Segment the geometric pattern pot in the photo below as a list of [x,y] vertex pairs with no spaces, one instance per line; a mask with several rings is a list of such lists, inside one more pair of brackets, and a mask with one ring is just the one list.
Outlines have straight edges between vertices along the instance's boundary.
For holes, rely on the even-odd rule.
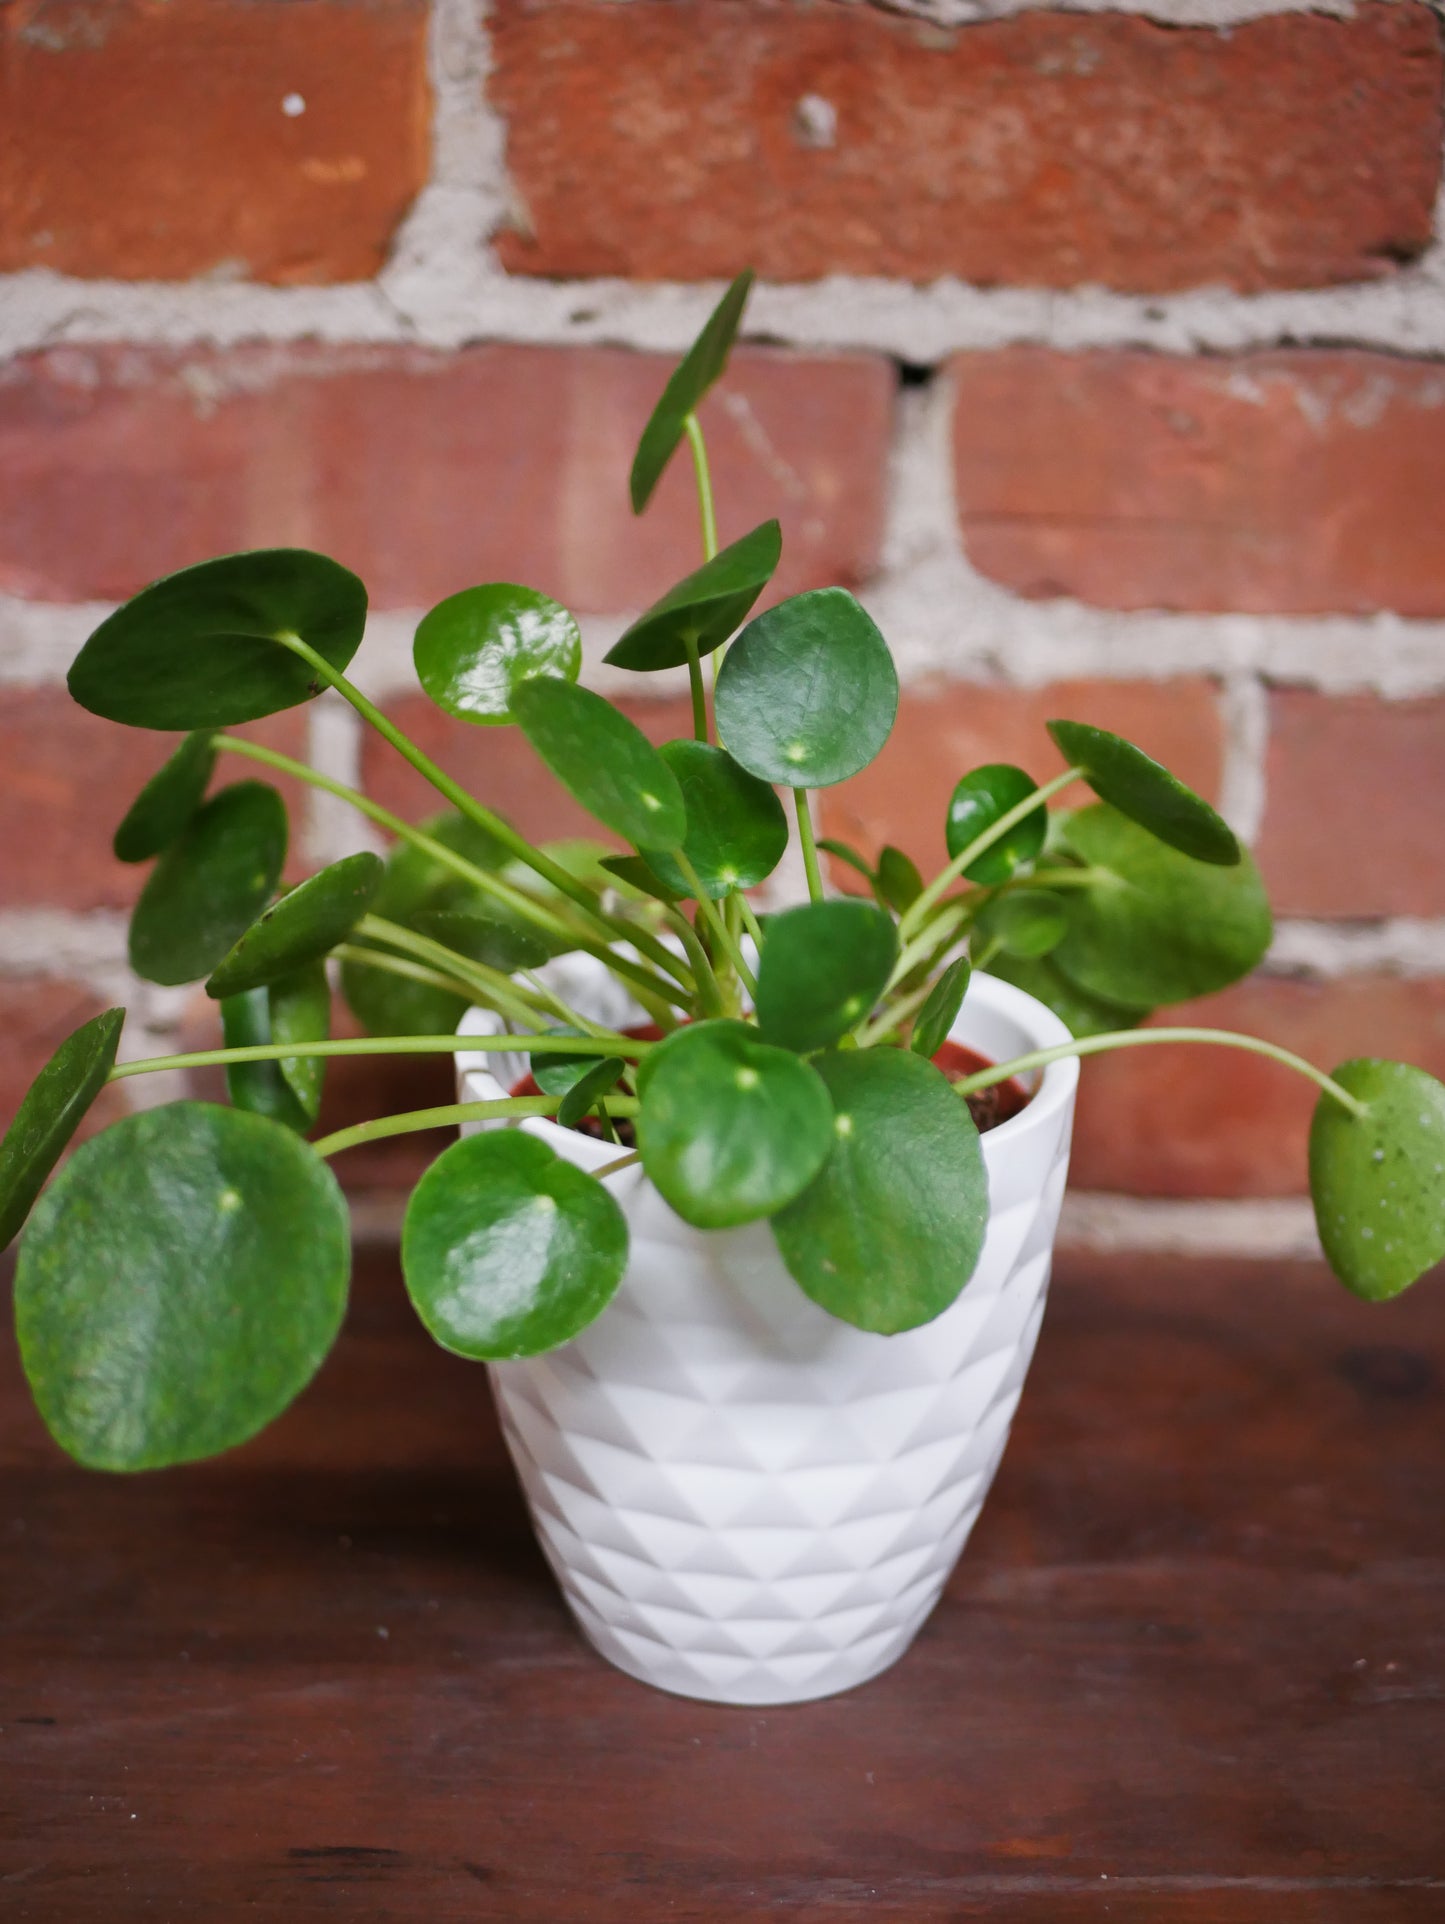
[[[880,1337],[834,1320],[804,1296],[784,1269],[767,1224],[703,1233],[682,1222],[636,1165],[608,1180],[632,1231],[629,1267],[615,1299],[596,1323],[562,1348],[537,1358],[488,1366],[502,1424],[545,1554],[584,1634],[619,1669],[667,1691],[733,1705],[785,1704],[830,1695],[868,1681],[899,1658],[930,1613],[968,1537],[997,1468],[1040,1327],[1066,1174],[1078,1062],[1068,1058],[1043,1072],[1026,1109],[982,1138],[992,1208],[982,1259],[959,1300],[926,1327]],[[975,975],[953,1037],[994,1059],[1068,1039],[1063,1024],[1033,998],[993,977]],[[590,958],[566,958],[565,993],[587,1013],[618,1024],[640,1019]],[[459,1056],[462,1100],[495,1097],[527,1072],[522,1056]],[[616,1158],[614,1148],[537,1118],[520,1124],[585,1168]],[[462,1032],[497,1032],[497,1017],[474,1009]]]

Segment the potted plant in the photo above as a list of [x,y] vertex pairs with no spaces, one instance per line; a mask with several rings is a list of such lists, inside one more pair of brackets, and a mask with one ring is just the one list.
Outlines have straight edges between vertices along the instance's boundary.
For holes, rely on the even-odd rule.
[[[1012,765],[965,771],[947,804],[948,864],[927,883],[902,852],[827,847],[864,878],[866,897],[825,897],[808,796],[863,769],[890,733],[898,688],[887,644],[859,603],[839,588],[799,594],[749,618],[780,559],[775,521],[719,548],[697,405],[723,371],[750,286],[745,274],[727,292],[646,423],[630,479],[637,512],[684,440],[696,463],[705,559],[626,631],[608,659],[640,672],[687,667],[695,735],[655,748],[613,705],[579,685],[580,634],[568,611],[534,589],[494,583],[454,594],[421,621],[414,649],[420,685],[445,711],[482,727],[518,726],[557,780],[628,850],[532,845],[426,756],[346,678],[367,612],[362,582],[319,554],[274,550],[214,560],[152,584],[98,627],[71,668],[70,691],[93,713],[183,737],[115,832],[122,859],[154,862],[130,923],[135,972],[161,984],[203,981],[220,1008],[224,1047],[118,1064],[119,1008],[77,1029],[39,1075],[0,1147],[0,1244],[25,1224],[14,1293],[22,1363],[55,1439],[85,1466],[133,1471],[196,1460],[251,1438],[306,1386],[338,1333],[348,1282],[348,1212],[331,1164],[351,1145],[392,1133],[462,1124],[411,1195],[401,1242],[406,1289],[438,1342],[491,1365],[505,1426],[547,1550],[584,1628],[613,1661],[668,1688],[734,1702],[781,1702],[846,1688],[891,1663],[931,1609],[996,1467],[1039,1324],[1081,1055],[1172,1042],[1255,1049],[1318,1085],[1309,1174],[1325,1254],[1347,1287],[1372,1300],[1392,1297],[1445,1254],[1445,1087],[1409,1064],[1357,1059],[1328,1074],[1254,1037],[1137,1025],[1152,1008],[1220,988],[1255,966],[1271,933],[1255,867],[1216,812],[1133,745],[1074,720],[1049,725],[1067,770],[1042,786]],[[333,688],[435,787],[446,811],[420,827],[230,728],[308,700]],[[459,1058],[460,1101],[311,1139],[329,1057],[431,1051]],[[255,778],[208,790],[223,755],[339,794],[396,839],[388,861],[358,853],[283,891],[287,816],[276,788]],[[56,1164],[103,1084],[151,1070],[223,1065],[231,1102],[180,1101],[126,1116]],[[762,917],[748,895],[779,863],[791,834],[781,791],[794,815],[811,899]],[[330,964],[368,1036],[332,1040]],[[1093,791],[1067,814],[1048,811],[1066,789]]]

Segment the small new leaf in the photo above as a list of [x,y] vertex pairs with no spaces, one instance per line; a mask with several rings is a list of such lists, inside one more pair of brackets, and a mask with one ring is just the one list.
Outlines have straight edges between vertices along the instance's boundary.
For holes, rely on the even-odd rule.
[[221,790],[196,814],[182,836],[167,849],[148,878],[132,917],[129,934],[130,966],[146,980],[175,986],[208,977],[261,912],[276,890],[285,860],[288,836],[285,807],[276,789],[259,782],[242,782]]
[[114,833],[113,851],[119,860],[130,863],[146,861],[163,852],[184,832],[203,800],[217,756],[209,730],[190,733],[163,766],[144,786]]
[[59,1046],[29,1088],[0,1145],[0,1251],[8,1245],[22,1227],[44,1183],[83,1120],[113,1067],[126,1011],[114,1007],[84,1023]]
[[643,431],[630,474],[630,497],[634,514],[642,513],[685,431],[686,419],[723,373],[754,278],[752,270],[745,270],[733,281],[668,382]]
[[771,519],[723,550],[668,592],[628,629],[606,656],[607,663],[639,671],[655,671],[684,664],[689,660],[688,639],[700,658],[722,645],[744,619],[776,569],[782,551],[779,522]]

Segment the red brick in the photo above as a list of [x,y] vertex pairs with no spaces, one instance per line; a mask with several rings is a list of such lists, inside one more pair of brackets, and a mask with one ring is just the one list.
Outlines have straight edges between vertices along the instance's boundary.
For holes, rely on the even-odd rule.
[[1445,698],[1392,702],[1370,695],[1331,696],[1292,688],[1271,694],[1266,807],[1258,855],[1272,898],[1281,914],[1351,918],[1388,915],[1445,916],[1445,869],[1441,860],[1442,825],[1445,821]]
[[[0,1135],[7,1128],[34,1077],[67,1036],[106,1006],[89,989],[70,981],[28,976],[0,978],[0,995],[4,998],[5,1020],[0,1026]],[[126,1109],[118,1087],[103,1091],[79,1132],[81,1140],[122,1115]]]
[[[394,232],[427,176],[429,133],[425,0],[104,0],[14,0],[0,12],[0,99],[7,137],[0,175],[0,269],[47,268],[77,276],[175,280],[197,276],[293,283],[366,279],[382,267]],[[282,104],[294,95],[305,110],[291,115]]]
[[[1158,1045],[1089,1059],[1083,1066],[1071,1178],[1074,1188],[1154,1196],[1211,1197],[1292,1195],[1307,1190],[1307,1136],[1315,1101],[1313,1087],[1296,1073],[1257,1056],[1219,1048]],[[1321,983],[1258,977],[1205,1000],[1160,1012],[1158,1024],[1197,1024],[1254,1034],[1288,1047],[1328,1071],[1358,1054],[1412,1060],[1437,1076],[1445,1076],[1445,981],[1371,976]]]
[[[851,842],[871,858],[886,841],[904,848],[929,876],[945,862],[944,825],[947,802],[956,783],[971,768],[988,762],[1013,762],[1043,782],[1065,766],[1044,730],[1046,720],[1060,716],[1104,726],[1135,741],[1207,797],[1217,797],[1222,757],[1222,730],[1216,689],[1209,681],[1192,679],[1169,682],[1063,682],[1031,690],[961,684],[909,689],[902,695],[897,723],[882,753],[862,774],[815,797],[822,832]],[[1081,788],[1060,798],[1065,806],[1089,799]],[[849,888],[849,871],[834,863],[836,883]]]
[[1062,353],[1020,347],[956,360],[955,471],[961,531],[970,560],[980,571],[1030,599],[1067,595],[1104,607],[1277,613],[1397,611],[1418,617],[1445,614],[1445,547],[1440,543],[1436,505],[1445,489],[1445,372],[1439,365],[1362,352],[1295,351],[1185,360],[1139,352]]
[[[807,280],[834,272],[1060,286],[1089,282],[1148,292],[1222,281],[1244,290],[1332,283],[1385,276],[1428,244],[1440,149],[1440,39],[1427,6],[1363,4],[1351,21],[1296,15],[1218,29],[1167,27],[1119,14],[1036,13],[947,31],[876,8],[663,0],[502,0],[494,11],[492,100],[508,120],[508,162],[523,210],[499,251],[513,271],[552,276],[614,275],[658,279],[729,276],[750,261],[771,279]],[[831,107],[836,137],[809,140],[809,100]]]
[[[137,895],[147,869],[117,862],[110,853],[111,835],[130,802],[171,751],[178,738],[108,723],[78,707],[62,689],[6,690],[0,710],[0,901],[7,907],[53,906],[75,909],[130,906]],[[305,756],[305,712],[291,711],[241,732],[294,757]],[[296,784],[280,781],[293,821],[291,873],[299,877],[300,810],[305,804]],[[271,777],[255,764],[225,757],[215,782]]]
[[[21,358],[0,369],[0,591],[53,600],[121,599],[152,578],[215,553],[276,543],[318,547],[359,570],[378,606],[419,608],[486,579],[523,580],[586,612],[641,608],[701,560],[690,463],[680,454],[643,519],[631,516],[625,484],[635,444],[672,362],[619,350],[477,347],[452,355],[404,348],[246,347],[229,354],[133,348],[61,349]],[[894,376],[885,360],[860,356],[805,357],[752,349],[737,354],[726,386],[704,406],[724,540],[775,513],[784,519],[784,557],[776,592],[858,580],[872,569],[879,537]]]

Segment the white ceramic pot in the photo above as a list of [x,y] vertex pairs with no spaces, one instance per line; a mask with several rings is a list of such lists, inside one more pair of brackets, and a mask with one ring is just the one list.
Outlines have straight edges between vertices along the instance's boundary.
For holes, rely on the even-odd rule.
[[[929,1325],[897,1336],[867,1334],[832,1318],[805,1297],[784,1268],[767,1225],[704,1233],[682,1222],[636,1166],[607,1179],[631,1229],[630,1264],[614,1302],[577,1340],[536,1359],[489,1366],[501,1420],[544,1550],[582,1630],[607,1659],[635,1677],[674,1693],[735,1705],[785,1704],[842,1692],[878,1674],[900,1657],[931,1611],[974,1523],[999,1462],[1043,1315],[1053,1239],[1065,1184],[1078,1065],[1068,1058],[1042,1073],[1027,1109],[983,1137],[992,1208],[982,1259],[958,1301]],[[1016,988],[983,974],[974,978],[952,1037],[996,1060],[1068,1039],[1056,1016]],[[592,1017],[620,1025],[645,1019],[597,963],[569,956],[563,993]],[[525,1057],[478,1053],[457,1058],[463,1101],[499,1096],[528,1073]],[[521,1123],[583,1168],[615,1159],[617,1150],[541,1119]],[[462,1023],[464,1034],[500,1031],[498,1018],[474,1009]]]

